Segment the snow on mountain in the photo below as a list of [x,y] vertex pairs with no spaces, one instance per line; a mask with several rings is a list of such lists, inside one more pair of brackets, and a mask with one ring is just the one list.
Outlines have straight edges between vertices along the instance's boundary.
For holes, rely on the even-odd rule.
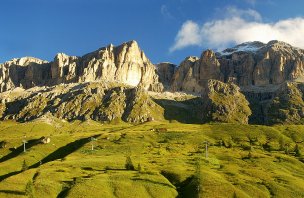
[[238,52],[250,52],[254,53],[261,49],[261,48],[265,46],[265,44],[261,42],[257,41],[253,41],[255,42],[246,42],[236,46],[232,48],[228,48],[222,51],[223,52],[218,52],[221,56],[225,56],[230,55],[233,53]]

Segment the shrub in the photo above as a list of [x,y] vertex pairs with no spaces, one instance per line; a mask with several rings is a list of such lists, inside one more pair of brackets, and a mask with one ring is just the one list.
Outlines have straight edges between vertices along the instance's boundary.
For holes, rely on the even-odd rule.
[[34,197],[33,192],[33,183],[31,179],[26,185],[25,192],[25,193],[29,198],[33,198]]
[[223,145],[227,148],[232,148],[233,144],[233,141],[230,139],[224,139],[223,141]]
[[135,170],[133,163],[130,156],[127,156],[126,159],[125,168],[128,170]]
[[251,159],[252,158],[252,154],[250,150],[247,156],[247,159]]
[[295,156],[298,157],[302,156],[301,150],[300,149],[297,143],[294,150],[295,154]]
[[140,163],[138,163],[137,169],[140,173],[142,170],[142,168]]
[[25,160],[24,160],[22,164],[22,166],[21,171],[25,171],[28,170],[28,166]]
[[242,149],[248,151],[252,151],[252,147],[253,148],[251,145],[247,144],[243,144],[242,146],[241,144]]

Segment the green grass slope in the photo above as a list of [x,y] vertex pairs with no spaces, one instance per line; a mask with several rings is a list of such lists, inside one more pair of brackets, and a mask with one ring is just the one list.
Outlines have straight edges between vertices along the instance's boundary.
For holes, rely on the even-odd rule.
[[[302,152],[304,148],[304,126],[300,125],[275,126],[271,127],[252,125],[224,124],[206,124],[202,125],[160,122],[147,122],[143,124],[133,125],[125,123],[113,124],[102,124],[90,120],[83,122],[77,121],[69,123],[58,120],[42,119],[22,124],[10,121],[0,122],[0,141],[7,141],[7,147],[0,149],[0,197],[169,197],[304,197],[304,166]],[[34,144],[30,147],[28,142],[26,152],[17,152],[24,138],[29,142],[42,136],[48,136],[52,141],[48,144]],[[129,155],[134,168],[126,169],[126,160]],[[208,158],[205,158],[205,141],[208,141]],[[91,137],[97,138],[91,142]]]

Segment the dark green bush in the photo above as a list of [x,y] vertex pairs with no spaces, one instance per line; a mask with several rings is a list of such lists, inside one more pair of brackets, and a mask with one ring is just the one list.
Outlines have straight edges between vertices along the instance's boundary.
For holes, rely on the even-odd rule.
[[133,163],[130,156],[127,156],[126,159],[125,168],[128,170],[135,170]]

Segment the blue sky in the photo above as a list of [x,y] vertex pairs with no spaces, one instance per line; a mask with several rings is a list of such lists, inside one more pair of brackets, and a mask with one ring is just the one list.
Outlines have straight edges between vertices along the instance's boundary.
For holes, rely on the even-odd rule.
[[[0,5],[0,63],[16,57],[31,56],[51,61],[57,52],[63,52],[69,55],[81,55],[95,50],[110,43],[117,45],[125,41],[136,40],[153,63],[168,61],[178,64],[187,56],[193,55],[199,56],[204,49],[209,48],[219,50],[247,40],[261,40],[265,42],[274,39],[279,39],[304,48],[304,12],[304,1],[295,0],[171,0],[47,0],[1,0]],[[235,28],[239,31],[234,32]]]

